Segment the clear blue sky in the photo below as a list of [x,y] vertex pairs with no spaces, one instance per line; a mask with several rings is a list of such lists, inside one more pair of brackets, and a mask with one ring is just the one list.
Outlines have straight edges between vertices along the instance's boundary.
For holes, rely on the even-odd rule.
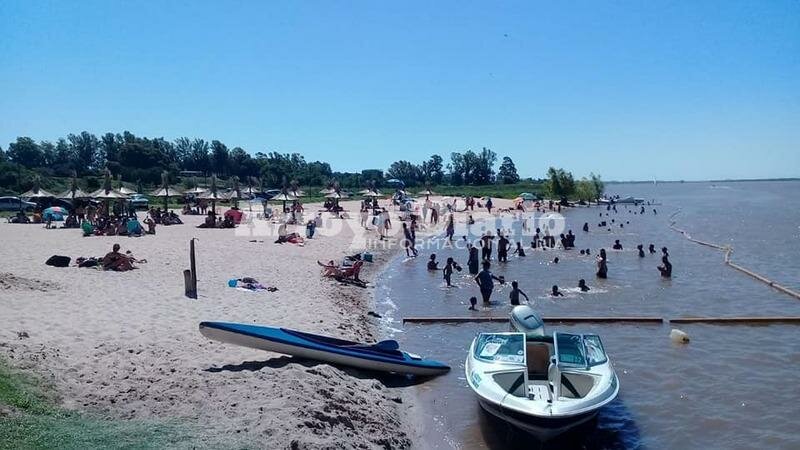
[[522,176],[542,176],[549,165],[562,166],[581,176],[595,170],[606,179],[695,179],[800,176],[800,1],[469,2],[245,1],[4,1],[0,2],[0,144],[5,149],[19,134],[49,140],[84,130],[96,133],[128,130],[138,135],[214,139],[251,151],[301,152],[310,160],[326,160],[337,170],[384,168],[397,158],[418,162],[432,154],[487,147],[514,159]]

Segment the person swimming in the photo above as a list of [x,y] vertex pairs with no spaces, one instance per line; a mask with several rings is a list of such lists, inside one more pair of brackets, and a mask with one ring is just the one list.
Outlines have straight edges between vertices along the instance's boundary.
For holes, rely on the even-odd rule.
[[554,264],[558,264],[560,260],[559,259],[558,257],[555,257],[553,261]]
[[644,258],[645,256],[645,255],[642,244],[638,244],[640,245],[637,245],[638,253],[638,255],[640,258]]
[[580,255],[585,255],[586,253],[584,249],[581,249],[580,251]]
[[661,251],[664,256],[669,256],[669,253],[667,247],[662,247]]
[[509,294],[510,302],[512,306],[521,305],[519,300],[521,295],[525,298],[526,302],[531,303],[528,297],[519,287],[518,281],[514,280],[512,283],[512,289]]
[[583,226],[583,230],[584,232],[588,232],[589,230],[589,226],[587,221]]
[[552,287],[551,294],[549,294],[553,297],[563,297],[564,295],[563,293],[559,291],[559,289],[557,285],[553,285]]
[[612,248],[615,250],[623,250],[623,248],[620,242],[620,240],[615,240],[615,243]]
[[584,279],[580,279],[578,283],[578,287],[581,291],[582,292],[586,292],[590,290],[590,289],[586,284],[585,280]]
[[648,249],[650,254],[652,254],[656,253],[655,247],[654,244],[651,243]]
[[438,266],[438,262],[436,260],[436,254],[431,254],[429,260],[427,264],[427,270],[432,271],[439,270]]

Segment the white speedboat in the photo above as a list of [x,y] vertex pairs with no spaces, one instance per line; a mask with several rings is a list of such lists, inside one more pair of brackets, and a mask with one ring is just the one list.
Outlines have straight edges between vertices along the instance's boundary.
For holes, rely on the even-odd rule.
[[545,441],[593,418],[599,409],[615,399],[619,390],[619,382],[598,335],[555,332],[552,336],[544,334],[542,322],[528,306],[517,306],[512,313],[511,321],[514,332],[480,333],[471,344],[465,365],[466,377],[469,385],[476,394],[481,405],[487,412]]

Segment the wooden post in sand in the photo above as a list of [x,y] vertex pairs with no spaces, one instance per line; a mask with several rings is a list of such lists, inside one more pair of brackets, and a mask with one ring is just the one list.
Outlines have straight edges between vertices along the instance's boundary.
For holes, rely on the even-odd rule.
[[190,269],[184,271],[185,291],[185,295],[190,298],[197,299],[197,276],[196,272],[195,249],[195,240],[193,237],[190,241]]

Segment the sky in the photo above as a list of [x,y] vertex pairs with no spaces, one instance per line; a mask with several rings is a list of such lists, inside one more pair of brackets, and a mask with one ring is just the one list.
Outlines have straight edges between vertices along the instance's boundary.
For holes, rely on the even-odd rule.
[[239,146],[250,152],[300,152],[309,160],[328,161],[335,170],[386,169],[392,161],[403,159],[418,163],[435,153],[449,159],[449,153],[485,147],[514,160],[521,176],[542,177],[549,166],[565,167],[579,177],[595,172],[607,180],[682,180],[800,177],[800,1],[612,1],[519,2],[247,1],[72,1],[4,0],[0,4],[0,145],[4,149],[20,135],[46,141],[85,130],[98,134],[109,131],[172,139],[183,136],[220,140],[231,148]]

